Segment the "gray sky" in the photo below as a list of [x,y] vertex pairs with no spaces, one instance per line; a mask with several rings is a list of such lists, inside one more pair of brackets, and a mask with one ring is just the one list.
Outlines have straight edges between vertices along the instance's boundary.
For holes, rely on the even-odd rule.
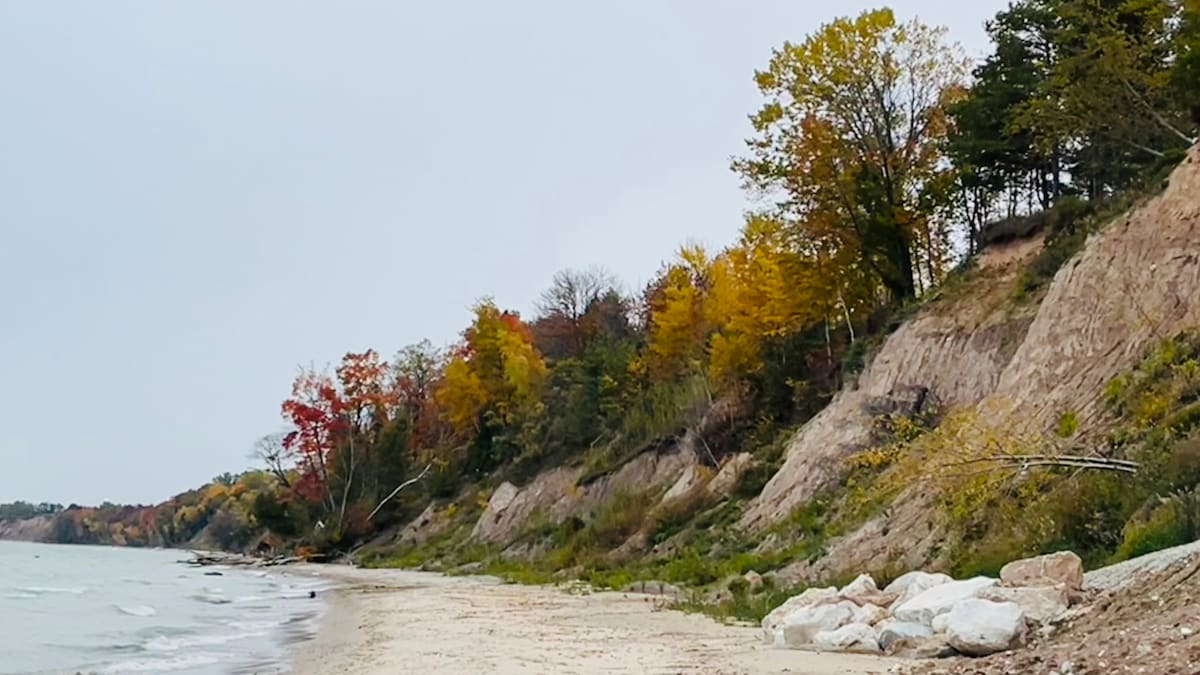
[[[601,264],[637,288],[689,237],[718,247],[734,240],[746,202],[726,164],[748,132],[746,117],[759,102],[751,77],[784,39],[797,40],[836,14],[853,14],[875,3],[645,1],[565,2],[37,2],[0,2],[0,485],[0,500],[156,502],[224,471],[241,470],[254,438],[280,428],[279,407],[299,364],[332,362],[346,351],[373,347],[387,355],[423,337],[449,343],[468,322],[472,301],[489,293],[502,305],[524,311],[557,269]],[[972,56],[984,51],[983,21],[1005,2],[951,2],[892,2],[899,15],[948,26]]]

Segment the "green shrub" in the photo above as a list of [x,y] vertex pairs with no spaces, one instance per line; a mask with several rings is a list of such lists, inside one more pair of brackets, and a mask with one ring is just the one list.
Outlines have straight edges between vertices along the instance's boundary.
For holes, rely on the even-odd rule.
[[1075,435],[1079,426],[1079,421],[1077,415],[1072,411],[1068,411],[1059,417],[1056,433],[1061,438],[1069,438]]
[[774,475],[776,471],[776,467],[756,462],[742,472],[732,492],[734,497],[740,499],[751,499],[760,495],[765,486]]
[[648,493],[633,494],[623,493],[614,496],[595,511],[592,521],[581,534],[588,541],[602,550],[610,550],[619,546],[640,529],[645,521],[653,502],[652,495]]
[[1191,539],[1188,534],[1182,507],[1177,501],[1170,501],[1157,507],[1144,519],[1134,520],[1127,524],[1123,532],[1123,540],[1114,557],[1118,560],[1125,560],[1181,544],[1188,543]]

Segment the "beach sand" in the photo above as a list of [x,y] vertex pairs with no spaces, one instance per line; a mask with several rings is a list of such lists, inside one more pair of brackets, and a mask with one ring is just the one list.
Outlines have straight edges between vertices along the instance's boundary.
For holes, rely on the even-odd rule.
[[879,657],[777,650],[762,645],[757,627],[723,625],[703,616],[662,609],[655,597],[620,593],[571,593],[555,588],[503,584],[487,577],[452,577],[396,570],[364,570],[331,566],[300,566],[288,569],[290,574],[322,577],[340,583],[340,589],[325,594],[330,606],[316,639],[299,646],[293,663],[296,675],[434,673],[581,673],[698,673],[713,674],[790,673],[794,675],[884,674],[895,662]]

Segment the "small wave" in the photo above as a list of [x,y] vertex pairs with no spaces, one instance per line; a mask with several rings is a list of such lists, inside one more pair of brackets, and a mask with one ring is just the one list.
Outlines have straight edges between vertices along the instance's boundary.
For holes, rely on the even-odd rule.
[[236,604],[241,604],[258,602],[262,602],[267,600],[267,598],[260,596],[249,595],[251,596],[243,596],[237,597],[232,601]]
[[157,615],[157,610],[153,607],[146,605],[137,605],[129,607],[121,606],[117,606],[118,611],[127,615],[139,617],[151,617]]
[[278,628],[282,623],[278,621],[229,621],[226,625],[235,630],[253,632],[258,633],[264,631],[269,631]]
[[153,638],[143,644],[145,650],[153,652],[173,652],[195,647],[218,646],[242,640],[267,636],[267,632],[246,632],[230,633],[214,635],[195,635],[184,637],[169,637],[164,635]]
[[38,599],[41,596],[31,593],[21,592],[7,593],[3,596],[5,599],[16,600]]
[[15,589],[19,592],[28,593],[37,595],[58,594],[65,594],[82,595],[88,592],[88,587],[69,587],[65,588],[53,587],[22,587]]
[[232,602],[230,599],[220,595],[212,594],[195,594],[188,597],[194,600],[211,604],[215,604],[219,605],[224,604],[229,604]]
[[129,660],[113,664],[97,671],[104,675],[121,675],[125,673],[144,672],[155,673],[194,669],[219,663],[219,658],[211,655],[198,654],[182,657],[163,659],[143,659]]

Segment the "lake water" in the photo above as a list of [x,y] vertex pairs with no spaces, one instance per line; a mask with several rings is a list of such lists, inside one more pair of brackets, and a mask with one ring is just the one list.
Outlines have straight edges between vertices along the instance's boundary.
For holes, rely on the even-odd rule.
[[[196,675],[286,672],[287,645],[310,638],[323,607],[321,591],[326,590],[319,580],[251,569],[193,568],[176,562],[191,556],[184,551],[48,545],[0,541],[0,674],[94,673],[98,674],[165,673]],[[308,598],[310,590],[319,591],[316,600]],[[205,575],[220,570],[221,576]]]

